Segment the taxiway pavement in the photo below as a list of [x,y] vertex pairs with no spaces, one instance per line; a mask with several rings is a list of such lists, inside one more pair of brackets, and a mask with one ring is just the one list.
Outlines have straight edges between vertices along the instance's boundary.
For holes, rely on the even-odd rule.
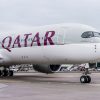
[[89,84],[81,84],[79,80],[79,79],[82,74],[80,73],[58,73],[47,75],[48,74],[36,73],[15,73],[15,76],[11,78],[9,77],[4,78],[0,78],[0,100],[100,100],[100,73],[93,73],[91,74],[92,80],[93,81]]

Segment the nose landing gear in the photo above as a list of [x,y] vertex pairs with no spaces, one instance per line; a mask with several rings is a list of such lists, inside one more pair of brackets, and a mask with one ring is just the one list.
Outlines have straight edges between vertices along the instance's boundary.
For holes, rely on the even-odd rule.
[[83,74],[80,78],[80,82],[83,83],[90,83],[91,81],[91,77],[87,74],[90,74],[88,68],[86,68],[84,73]]

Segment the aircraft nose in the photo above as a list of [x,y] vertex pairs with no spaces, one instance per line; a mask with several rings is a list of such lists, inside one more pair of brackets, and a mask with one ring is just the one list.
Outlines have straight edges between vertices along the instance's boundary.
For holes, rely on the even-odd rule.
[[99,43],[100,43],[100,37],[94,37],[94,42]]
[[86,41],[93,43],[100,43],[100,37],[93,37],[89,39]]

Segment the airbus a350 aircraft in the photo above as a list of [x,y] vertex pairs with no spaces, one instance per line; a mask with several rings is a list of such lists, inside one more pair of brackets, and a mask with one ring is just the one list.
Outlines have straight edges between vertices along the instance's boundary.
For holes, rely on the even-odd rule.
[[[41,27],[37,27],[23,30],[23,31],[18,32],[4,33],[0,33],[0,65],[3,66],[4,66],[4,70],[1,70],[0,72],[0,76],[13,76],[13,72],[11,70],[7,70],[7,66],[9,68],[10,65],[19,64],[34,64],[34,69],[40,72],[46,73],[50,73],[54,72],[58,70],[61,64],[75,64],[88,63],[93,62],[100,61],[100,33],[95,29],[89,26],[80,24],[61,24],[57,25],[50,25]],[[84,75],[80,77],[80,81],[83,83],[89,83],[91,80],[90,76],[86,75]]]

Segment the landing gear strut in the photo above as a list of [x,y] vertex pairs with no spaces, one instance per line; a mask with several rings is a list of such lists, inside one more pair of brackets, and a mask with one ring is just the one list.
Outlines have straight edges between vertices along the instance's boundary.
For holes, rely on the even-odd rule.
[[85,68],[85,72],[83,74],[80,78],[80,82],[83,83],[90,83],[91,81],[91,77],[87,74],[90,74],[88,68],[89,67]]

